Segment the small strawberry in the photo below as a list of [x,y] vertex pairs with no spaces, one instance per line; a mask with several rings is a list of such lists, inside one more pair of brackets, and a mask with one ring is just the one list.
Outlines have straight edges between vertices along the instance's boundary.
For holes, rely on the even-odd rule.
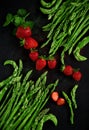
[[78,81],[81,80],[82,76],[82,73],[79,71],[75,72],[74,72],[72,76],[74,80]]
[[47,64],[48,62],[48,66],[50,69],[54,69],[56,66],[57,62],[55,58],[53,59],[48,60],[48,61]]
[[52,100],[56,102],[58,100],[59,96],[58,92],[56,91],[55,91],[51,93],[51,96]]
[[36,65],[36,70],[42,70],[46,65],[46,60],[42,58],[38,59],[37,58]]
[[36,48],[38,46],[38,42],[33,38],[31,37],[27,37],[29,38],[25,38],[24,47],[25,49],[29,49]]
[[17,29],[16,33],[16,37],[20,39],[23,39],[27,37],[30,37],[32,33],[30,27],[27,27],[19,26]]
[[68,65],[66,65],[63,71],[63,73],[67,76],[69,76],[73,74],[73,70],[72,66]]
[[29,54],[29,56],[32,61],[36,61],[37,60],[39,55],[37,51],[31,51]]
[[57,105],[61,106],[65,104],[65,99],[63,98],[59,98],[57,101]]

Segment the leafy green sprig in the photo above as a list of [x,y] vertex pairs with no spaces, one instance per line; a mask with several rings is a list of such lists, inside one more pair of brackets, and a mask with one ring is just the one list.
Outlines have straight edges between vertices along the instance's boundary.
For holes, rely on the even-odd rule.
[[34,22],[30,20],[27,19],[27,17],[31,14],[24,9],[18,9],[17,12],[18,13],[14,15],[10,13],[7,14],[5,24],[4,22],[3,27],[5,27],[12,23],[14,25],[17,27],[22,25],[23,26],[25,27],[30,26],[30,28],[32,28],[34,24]]

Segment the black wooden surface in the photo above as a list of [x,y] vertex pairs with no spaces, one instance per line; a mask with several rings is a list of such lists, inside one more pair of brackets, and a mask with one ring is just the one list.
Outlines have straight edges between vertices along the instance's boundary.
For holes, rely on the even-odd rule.
[[[63,90],[68,94],[76,82],[71,78],[69,77],[67,77],[60,73],[60,61],[59,56],[60,52],[56,55],[58,59],[58,64],[56,69],[54,70],[50,70],[46,67],[45,69],[40,72],[36,71],[35,68],[35,63],[31,62],[31,61],[28,57],[28,53],[24,48],[19,46],[19,42],[17,38],[16,40],[16,37],[12,35],[13,26],[9,25],[11,26],[5,27],[7,28],[2,27],[3,22],[4,23],[7,13],[14,13],[14,15],[19,8],[24,8],[31,12],[29,18],[35,22],[35,25],[32,31],[33,32],[33,36],[39,43],[39,47],[45,39],[46,38],[46,34],[44,32],[43,33],[41,28],[47,21],[47,17],[42,14],[39,9],[40,5],[40,0],[1,0],[0,3],[0,81],[10,75],[10,74],[12,70],[8,66],[4,67],[3,64],[5,60],[10,59],[15,60],[17,63],[19,59],[22,59],[24,65],[24,69],[23,71],[24,73],[28,71],[29,69],[33,69],[34,70],[33,79],[35,80],[40,74],[46,70],[48,70],[48,83],[55,81],[57,78],[60,81],[57,88],[56,88],[59,93],[61,94],[62,89]],[[80,82],[78,82],[79,87],[76,94],[76,98],[78,106],[78,108],[75,112],[74,125],[71,125],[69,119],[70,115],[68,106],[67,105],[60,107],[55,104],[51,101],[51,98],[48,102],[45,107],[49,107],[51,112],[57,116],[58,120],[58,126],[56,127],[49,121],[44,124],[44,126],[43,130],[89,130],[89,46],[88,44],[82,51],[82,54],[86,56],[88,59],[87,61],[82,62],[78,62],[71,56],[67,56],[65,60],[66,65],[67,64],[71,64],[74,68],[80,68],[81,72],[82,72],[83,76]],[[46,54],[49,48],[50,47],[46,47],[43,51],[39,50],[42,55],[44,51],[45,54]]]

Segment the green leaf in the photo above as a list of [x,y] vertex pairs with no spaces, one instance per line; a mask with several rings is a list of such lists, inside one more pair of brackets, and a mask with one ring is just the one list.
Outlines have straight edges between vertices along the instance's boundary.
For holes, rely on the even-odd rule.
[[27,13],[28,12],[24,9],[20,9],[17,11],[17,15],[21,16],[25,16]]
[[25,27],[29,26],[31,29],[33,28],[34,24],[34,22],[30,20],[29,21],[25,21],[22,25]]
[[15,15],[14,18],[14,22],[15,26],[17,26],[21,25],[25,22],[24,19],[17,15]]
[[6,20],[4,24],[3,23],[3,27],[8,26],[12,21],[13,23],[14,17],[12,14],[8,13],[6,17]]

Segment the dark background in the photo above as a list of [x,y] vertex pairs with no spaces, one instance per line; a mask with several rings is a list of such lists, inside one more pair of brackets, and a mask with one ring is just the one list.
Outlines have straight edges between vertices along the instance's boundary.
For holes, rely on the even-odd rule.
[[[32,77],[34,80],[42,73],[46,70],[48,70],[48,83],[50,83],[56,80],[57,78],[60,81],[57,88],[55,89],[59,92],[60,96],[61,94],[62,89],[64,91],[68,94],[70,93],[70,91],[74,85],[74,84],[78,84],[80,86],[79,87],[76,94],[76,98],[78,106],[78,109],[74,111],[75,115],[74,122],[75,122],[73,126],[72,124],[71,126],[69,118],[70,116],[69,109],[67,105],[63,106],[60,107],[55,104],[49,99],[48,104],[47,102],[46,107],[49,107],[51,112],[57,116],[58,120],[58,126],[56,127],[49,121],[45,123],[44,128],[43,130],[89,130],[89,45],[88,45],[82,50],[82,54],[88,58],[88,60],[83,62],[78,62],[72,57],[74,56],[66,56],[65,62],[66,64],[70,64],[75,68],[80,68],[81,72],[82,72],[83,76],[80,82],[75,82],[71,77],[67,77],[62,74],[61,75],[60,68],[60,50],[57,52],[56,57],[58,61],[58,62],[57,66],[55,70],[50,70],[46,67],[45,69],[40,72],[36,71],[35,68],[35,63],[31,62],[31,61],[28,57],[28,52],[22,47],[20,47],[18,39],[14,36],[12,34],[13,26],[10,25],[10,26],[4,28],[2,25],[5,21],[5,16],[6,18],[7,13],[14,13],[14,15],[19,8],[24,8],[28,10],[26,11],[30,11],[30,15],[29,18],[35,22],[35,24],[33,30],[32,29],[33,37],[39,42],[39,46],[41,45],[46,38],[46,33],[42,32],[42,31],[41,27],[47,23],[47,16],[43,15],[40,11],[39,9],[40,5],[40,0],[1,0],[0,3],[0,81],[4,79],[11,74],[12,71],[10,67],[6,66],[5,68],[3,65],[4,61],[8,59],[11,59],[16,61],[17,63],[19,59],[22,59],[23,60],[24,68],[23,73],[27,72],[30,69],[34,69],[34,72]],[[42,50],[39,50],[40,54],[46,54],[48,51],[49,47],[47,47]]]

